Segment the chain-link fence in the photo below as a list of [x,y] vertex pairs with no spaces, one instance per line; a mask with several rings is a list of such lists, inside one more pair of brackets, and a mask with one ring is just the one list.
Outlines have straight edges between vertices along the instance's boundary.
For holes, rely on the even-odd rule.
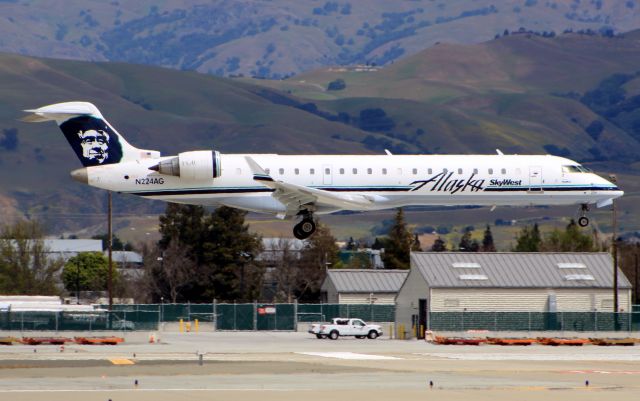
[[338,317],[351,318],[359,318],[371,322],[393,322],[395,319],[395,305],[357,304],[299,304],[297,314],[298,322],[308,322],[329,321],[334,318]]
[[121,331],[144,330],[158,330],[159,316],[157,311],[114,311],[96,310],[89,312],[39,311],[0,312],[0,330],[13,331]]
[[478,330],[501,331],[606,331],[640,331],[640,312],[626,313],[600,312],[539,312],[430,312],[428,320],[427,328],[436,331],[455,331]]
[[209,304],[117,304],[112,306],[112,312],[107,312],[108,305],[101,305],[91,312],[0,312],[0,330],[13,330],[26,331],[30,330],[77,331],[110,330],[157,330],[160,323],[199,321],[213,323],[216,330],[244,331],[261,330],[270,330],[291,331],[296,330],[299,323],[328,321],[336,317],[358,318],[371,322],[393,322],[395,317],[395,305],[357,304],[305,304],[221,303],[214,302]]
[[[91,312],[0,312],[0,330],[26,331],[37,330],[60,331],[141,330],[157,330],[162,322],[211,322],[216,330],[242,331],[265,330],[294,331],[301,324],[329,321],[336,317],[359,318],[369,322],[395,322],[395,306],[370,304],[307,304],[215,303],[207,304],[152,304],[114,305],[110,313],[104,305]],[[427,319],[427,329],[439,331],[455,331],[478,330],[503,331],[640,331],[640,312],[624,313],[587,312],[430,312]]]

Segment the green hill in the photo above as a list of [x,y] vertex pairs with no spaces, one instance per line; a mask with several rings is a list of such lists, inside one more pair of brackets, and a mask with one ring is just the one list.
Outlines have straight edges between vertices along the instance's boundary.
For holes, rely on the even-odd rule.
[[372,62],[384,66],[439,43],[479,43],[521,27],[551,34],[560,34],[566,30],[616,33],[640,28],[640,2],[636,0],[612,1],[590,0],[472,0],[369,0],[365,1],[331,0],[298,1],[284,0],[203,1],[177,0],[157,1],[49,0],[45,3],[37,0],[0,0],[0,51],[36,56],[95,61],[117,61],[161,66],[225,76],[239,75],[277,79],[328,66]]
[[[385,130],[391,142],[402,142],[408,151],[441,152],[491,152],[497,147],[509,152],[546,152],[563,154],[583,161],[620,159],[630,163],[640,159],[640,120],[632,111],[640,108],[640,103],[635,97],[640,90],[640,78],[634,75],[640,70],[640,30],[612,38],[573,34],[550,38],[528,33],[514,34],[477,45],[438,45],[381,69],[373,68],[363,71],[352,68],[330,68],[307,73],[282,81],[254,81],[316,102],[319,107],[336,112],[346,112],[355,121],[363,109],[381,107],[394,123],[393,128]],[[619,103],[608,105],[609,114],[619,109],[617,119],[610,118],[583,98],[614,74],[628,74],[628,79],[619,86],[624,93]],[[341,90],[327,90],[329,82],[344,80],[345,88]],[[595,134],[590,126],[595,121],[602,125]]]
[[[571,34],[548,39],[531,34],[511,35],[478,45],[439,45],[385,68],[337,68],[314,71],[291,79],[279,81],[219,78],[208,75],[132,64],[78,62],[0,54],[0,83],[4,91],[0,103],[0,171],[0,204],[4,219],[23,214],[39,217],[55,227],[75,231],[103,220],[105,193],[73,183],[67,173],[80,165],[53,124],[27,124],[17,121],[24,115],[20,110],[62,101],[83,100],[94,102],[109,120],[134,145],[170,153],[199,148],[212,148],[225,152],[334,153],[380,153],[386,148],[398,153],[494,153],[496,148],[509,153],[557,153],[585,162],[602,174],[615,172],[627,194],[620,203],[623,232],[640,229],[639,206],[640,145],[636,130],[640,81],[635,69],[640,69],[640,34],[634,32],[615,38]],[[457,211],[453,220],[448,212],[428,214],[415,220],[414,225],[480,225],[502,218],[531,220],[576,215],[576,208],[545,210],[505,209],[494,212]],[[143,225],[144,215],[164,210],[164,204],[121,195],[117,200],[118,228]],[[366,235],[377,222],[357,215],[330,218],[339,234]],[[593,213],[599,228],[608,228],[608,211]],[[326,91],[329,83],[341,78],[347,86],[341,90]],[[279,228],[264,228],[265,232],[279,232]]]
[[[3,218],[8,219],[17,213],[16,208],[33,216],[39,216],[57,226],[73,229],[83,225],[87,215],[99,220],[98,212],[104,210],[104,193],[81,186],[69,179],[69,171],[81,166],[54,123],[29,124],[18,121],[24,114],[22,110],[57,102],[76,100],[90,101],[97,105],[108,120],[134,145],[171,154],[190,149],[213,148],[225,152],[334,153],[370,153],[360,142],[337,143],[330,135],[338,133],[354,138],[364,138],[365,133],[355,128],[327,120],[295,107],[296,101],[283,94],[277,94],[280,105],[268,99],[271,91],[253,85],[207,75],[139,65],[66,61],[0,54],[0,85],[3,89],[0,107],[0,196],[18,200],[18,205],[8,200],[0,202],[3,207]],[[139,213],[152,210],[162,210],[162,203],[147,202],[124,196],[120,210],[135,210]]]

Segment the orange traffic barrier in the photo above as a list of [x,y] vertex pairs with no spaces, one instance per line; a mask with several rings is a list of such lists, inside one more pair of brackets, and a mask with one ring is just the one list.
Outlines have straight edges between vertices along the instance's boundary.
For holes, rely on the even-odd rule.
[[507,346],[527,346],[537,341],[529,338],[487,338],[487,341],[489,344]]
[[14,342],[18,342],[20,341],[16,338],[12,337],[0,337],[0,345],[13,345]]
[[616,339],[608,338],[589,338],[590,342],[595,345],[602,346],[634,346],[636,342],[640,342],[640,339],[628,338],[620,338]]
[[435,343],[445,345],[478,345],[486,341],[486,339],[474,338],[447,337],[437,336],[435,338]]
[[124,339],[120,337],[75,337],[74,339],[76,343],[80,344],[89,345],[115,345],[124,342]]
[[58,345],[62,345],[68,342],[73,341],[69,338],[59,337],[23,337],[21,341],[23,344],[34,345],[47,344]]
[[537,338],[537,342],[543,345],[558,346],[562,345],[565,346],[581,346],[585,344],[589,344],[591,342],[587,339],[583,339],[579,338],[575,339],[557,338]]

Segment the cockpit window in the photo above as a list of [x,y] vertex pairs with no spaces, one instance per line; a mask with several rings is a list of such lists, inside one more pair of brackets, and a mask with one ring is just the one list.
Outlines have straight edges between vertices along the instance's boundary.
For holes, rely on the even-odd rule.
[[562,166],[562,172],[565,173],[579,173],[584,172],[581,166],[575,165],[564,165],[566,166]]

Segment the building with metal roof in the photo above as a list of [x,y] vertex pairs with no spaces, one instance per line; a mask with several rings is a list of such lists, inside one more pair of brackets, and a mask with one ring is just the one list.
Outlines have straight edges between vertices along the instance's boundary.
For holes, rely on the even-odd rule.
[[[430,312],[581,312],[594,311],[613,312],[613,260],[609,253],[527,253],[509,252],[501,253],[441,252],[416,252],[411,254],[411,269],[396,299],[396,323],[410,327],[418,325],[427,327]],[[618,268],[618,302],[620,311],[631,311],[631,284]]]
[[102,240],[86,239],[43,239],[43,245],[47,253],[60,257],[66,260],[82,252],[102,252]]
[[328,303],[341,303],[360,304],[364,303],[387,304],[394,304],[396,296],[407,276],[409,271],[405,270],[363,269],[333,269],[328,271],[327,275],[321,287],[322,301]]

